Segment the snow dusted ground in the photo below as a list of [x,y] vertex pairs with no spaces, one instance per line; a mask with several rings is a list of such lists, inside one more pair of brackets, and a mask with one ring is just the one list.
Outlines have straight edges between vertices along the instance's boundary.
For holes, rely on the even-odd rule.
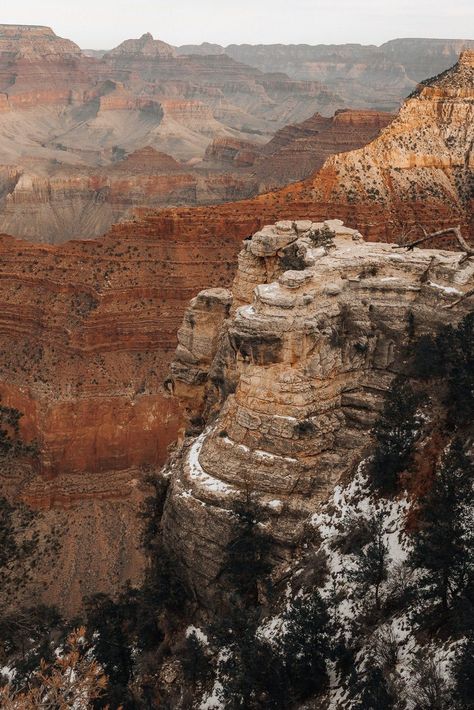
[[[344,635],[349,642],[361,634],[366,634],[356,658],[357,671],[363,674],[376,646],[396,653],[396,662],[392,673],[394,685],[400,688],[404,703],[399,706],[411,710],[416,707],[417,691],[415,686],[417,665],[421,659],[430,659],[440,676],[449,687],[451,682],[450,669],[457,643],[419,645],[412,620],[413,609],[408,608],[394,614],[371,630],[362,630],[357,621],[368,607],[373,606],[373,599],[358,596],[356,583],[350,580],[349,572],[356,567],[355,555],[341,552],[336,542],[353,521],[363,519],[368,520],[379,514],[383,520],[383,538],[388,550],[388,580],[382,583],[380,593],[382,601],[412,573],[406,565],[410,544],[409,536],[405,532],[405,520],[411,505],[406,495],[393,499],[387,499],[374,496],[370,491],[364,470],[367,462],[362,461],[352,481],[346,487],[336,486],[332,495],[320,512],[313,515],[310,521],[311,526],[317,530],[321,538],[321,549],[326,555],[329,572],[326,582],[319,590],[329,604],[332,613],[344,631]],[[327,704],[327,710],[348,710],[355,706],[355,700],[337,674],[334,665],[330,670],[331,683]],[[282,613],[265,620],[258,634],[272,644],[277,645],[278,638],[285,634],[285,623]],[[289,583],[287,591],[286,612],[290,608],[293,600],[303,592],[294,594]],[[294,574],[299,575],[303,569],[296,569]]]
[[[400,593],[415,576],[407,563],[411,545],[410,537],[405,531],[406,518],[411,506],[408,496],[404,494],[394,498],[383,498],[373,494],[369,488],[366,471],[368,460],[361,462],[352,481],[346,486],[336,486],[329,499],[319,512],[312,515],[308,524],[317,533],[320,543],[318,554],[326,557],[328,573],[321,581],[319,591],[328,604],[329,611],[349,646],[356,648],[355,665],[357,677],[363,677],[375,657],[383,665],[387,657],[393,659],[388,676],[400,699],[396,707],[402,710],[415,710],[418,706],[421,667],[429,663],[447,689],[451,684],[451,668],[458,642],[421,641],[417,635],[413,613],[416,609],[413,602],[393,605],[394,611],[386,611],[385,602]],[[357,567],[357,555],[352,551],[354,546],[343,544],[346,539],[351,540],[351,529],[376,517],[381,517],[383,541],[387,549],[387,579],[380,586],[380,597],[383,613],[374,616],[373,589],[361,593],[360,585],[350,576]],[[257,632],[258,637],[271,645],[277,654],[287,631],[288,615],[295,600],[308,592],[308,588],[297,584],[299,576],[305,572],[308,562],[300,559],[294,563],[284,597],[280,601],[278,613],[264,619]],[[330,687],[323,707],[329,710],[351,710],[357,706],[358,698],[354,688],[354,679],[340,678],[335,663],[329,663]],[[217,649],[213,686],[203,695],[198,710],[225,710],[224,693],[226,676],[222,669],[231,652],[229,648]],[[209,652],[210,641],[201,629],[189,626],[187,635],[193,633],[202,646]],[[372,621],[365,622],[372,613]]]

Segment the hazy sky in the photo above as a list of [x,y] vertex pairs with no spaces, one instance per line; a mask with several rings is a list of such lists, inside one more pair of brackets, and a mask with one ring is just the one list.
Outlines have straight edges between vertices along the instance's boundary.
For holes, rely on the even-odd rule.
[[400,37],[472,38],[474,34],[474,0],[150,0],[15,0],[1,3],[5,7],[0,13],[0,23],[43,24],[52,26],[56,33],[74,40],[83,48],[111,48],[127,38],[136,37],[148,31],[157,37],[174,45],[207,41],[221,44],[238,43],[333,43],[354,42],[379,44],[389,39]]

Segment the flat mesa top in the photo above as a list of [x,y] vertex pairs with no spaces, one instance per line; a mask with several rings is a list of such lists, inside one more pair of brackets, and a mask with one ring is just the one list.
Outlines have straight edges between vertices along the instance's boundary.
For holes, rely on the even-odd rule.
[[4,24],[0,24],[0,35],[12,36],[20,34],[26,34],[30,33],[46,35],[51,36],[56,36],[54,32],[51,28],[47,26],[35,25],[26,25]]
[[43,29],[52,32],[52,30],[50,27],[41,25],[30,25],[16,24],[4,23],[0,23],[0,29],[4,28],[11,29],[25,30],[34,29]]

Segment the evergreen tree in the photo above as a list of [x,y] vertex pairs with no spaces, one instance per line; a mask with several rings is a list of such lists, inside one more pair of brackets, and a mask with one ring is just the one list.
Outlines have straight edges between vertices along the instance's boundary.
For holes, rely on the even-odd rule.
[[391,710],[395,705],[395,698],[382,669],[376,663],[372,658],[367,669],[362,678],[358,684],[359,699],[355,705],[355,710]]
[[375,426],[374,431],[376,445],[373,460],[369,470],[370,480],[372,487],[381,493],[387,495],[393,494],[397,488],[399,476],[411,463],[414,443],[417,437],[421,424],[417,411],[422,399],[403,378],[396,378],[386,397],[383,412]]
[[259,583],[270,573],[272,566],[269,558],[270,544],[269,537],[262,528],[259,522],[259,511],[257,505],[250,498],[244,503],[238,502],[234,509],[238,524],[237,536],[229,543],[224,561],[222,573],[226,575],[234,592],[234,599],[248,605],[257,606],[259,601]]
[[420,514],[420,526],[413,536],[413,548],[409,558],[409,563],[412,567],[422,569],[422,575],[418,583],[418,592],[429,604],[436,603],[445,613],[472,584],[474,569],[474,530],[472,516],[474,500],[473,493],[473,466],[466,457],[461,439],[454,439],[436,472],[434,483],[431,489],[424,498]]
[[438,377],[444,372],[444,366],[442,354],[438,341],[430,335],[424,335],[419,338],[415,344],[413,358],[414,375],[423,380],[427,380]]
[[128,617],[124,612],[122,604],[114,602],[106,594],[97,594],[87,600],[87,629],[93,645],[94,656],[103,668],[109,681],[107,691],[98,702],[98,707],[122,707],[126,710],[134,708],[128,689],[128,685],[133,675],[133,660],[131,644],[127,632]]
[[443,328],[436,338],[429,336],[422,336],[415,345],[413,353],[413,364],[414,374],[421,379],[443,378],[443,382],[447,385],[447,397],[446,404],[449,410],[449,421],[452,426],[461,425],[473,417],[474,413],[474,311],[463,318],[459,325],[455,327],[450,325]]
[[388,558],[388,548],[384,540],[384,530],[383,515],[380,513],[373,516],[368,522],[369,542],[355,553],[356,561],[356,569],[349,572],[349,578],[359,584],[363,595],[370,589],[373,589],[375,606],[380,610],[380,600],[379,596],[380,586],[387,577]]
[[20,434],[20,421],[23,415],[20,411],[0,404],[0,458],[19,456],[35,456],[37,452],[36,446],[32,444],[27,444],[22,441]]
[[290,608],[284,615],[284,619],[286,631],[281,641],[280,651],[295,699],[303,699],[322,691],[327,685],[328,679],[327,664],[330,654],[330,625],[327,607],[318,590],[316,590],[307,595],[297,597],[293,602]]
[[444,361],[447,374],[449,391],[449,398],[447,403],[450,409],[451,419],[454,423],[462,424],[472,419],[474,415],[474,311],[465,317],[456,329],[448,327],[440,334],[438,341]]
[[474,710],[474,632],[471,632],[458,651],[453,670],[454,684],[454,692],[459,710]]

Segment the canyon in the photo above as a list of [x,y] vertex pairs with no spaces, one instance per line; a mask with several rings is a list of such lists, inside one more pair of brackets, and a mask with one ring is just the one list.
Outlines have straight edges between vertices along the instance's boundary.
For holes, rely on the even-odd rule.
[[[85,55],[75,43],[59,37],[48,27],[0,25],[0,149],[3,155],[0,170],[0,230],[36,240],[57,242],[72,238],[98,236],[127,214],[130,206],[157,206],[204,203],[249,197],[260,189],[257,180],[247,171],[229,172],[229,165],[211,167],[203,161],[207,148],[214,139],[250,141],[255,149],[269,141],[277,129],[321,111],[330,115],[341,106],[341,99],[318,82],[293,80],[283,74],[267,74],[227,57],[179,57],[173,47],[147,34],[136,40],[128,40],[99,59]],[[122,175],[130,169],[133,179],[128,185]],[[351,147],[362,144],[355,133]]]
[[[474,52],[462,52],[459,62],[440,77],[424,83],[404,104],[398,116],[366,147],[328,158],[311,178],[241,201],[211,206],[132,210],[131,218],[114,225],[101,239],[78,239],[55,245],[0,235],[0,392],[3,403],[24,413],[20,427],[25,440],[36,443],[39,457],[3,474],[2,487],[40,512],[41,534],[48,536],[55,530],[57,559],[38,561],[34,598],[57,601],[63,610],[76,612],[84,596],[94,591],[113,591],[128,579],[134,583],[142,578],[144,559],[139,549],[140,523],[136,513],[147,494],[146,472],[158,468],[168,458],[169,446],[198,431],[204,420],[223,406],[221,435],[214,429],[193,444],[187,438],[185,448],[176,454],[175,492],[166,504],[167,538],[178,549],[184,566],[189,555],[186,540],[173,540],[173,520],[199,510],[201,490],[188,496],[188,443],[194,452],[197,487],[201,470],[219,480],[216,467],[226,445],[231,456],[248,455],[239,445],[296,461],[282,461],[287,483],[299,479],[306,487],[296,494],[298,507],[307,494],[312,506],[324,492],[317,480],[308,480],[306,465],[317,465],[318,451],[305,451],[303,438],[284,421],[273,423],[273,414],[300,419],[283,401],[275,403],[275,413],[260,412],[254,390],[281,371],[281,392],[293,392],[303,421],[310,418],[314,385],[298,378],[299,369],[315,368],[314,376],[322,388],[327,373],[328,401],[337,413],[343,397],[338,385],[353,367],[355,394],[343,393],[352,418],[351,437],[362,436],[357,428],[360,392],[367,396],[362,380],[376,362],[392,363],[405,334],[400,330],[410,308],[425,314],[433,329],[448,312],[438,306],[451,305],[452,288],[464,293],[473,275],[459,254],[431,250],[406,254],[380,242],[406,241],[420,234],[459,224],[466,239],[472,238]],[[357,126],[359,116],[368,130],[379,130],[385,118],[373,113],[343,112],[332,118],[315,117],[309,124],[280,131],[275,137],[274,160],[286,147],[308,139],[321,149],[351,139],[351,121]],[[348,338],[350,353],[332,352],[329,333],[305,332],[300,322],[321,318],[318,302],[335,311],[330,331],[344,326],[336,305],[354,294],[355,316],[360,316],[360,342]],[[150,147],[114,162],[118,182],[125,197],[145,159],[172,175],[178,161]],[[263,163],[246,141],[234,137],[210,145],[206,161]],[[336,233],[336,252],[308,254],[316,263],[296,272],[314,225],[327,220]],[[199,538],[189,537],[189,545],[196,549],[195,569],[188,572],[205,600],[207,580],[215,573],[218,551],[212,553],[206,570]],[[265,474],[266,455],[250,454],[262,475],[262,490],[286,507],[288,490]],[[281,539],[283,558],[293,543],[287,528],[299,522],[290,505],[288,516],[275,513],[275,539]],[[368,311],[372,299],[394,309],[387,334]],[[275,442],[253,439],[252,422],[263,416]],[[203,288],[215,289],[200,295],[186,317],[179,339],[181,348],[168,372],[176,348],[176,334],[189,301]],[[296,319],[293,345],[274,324]],[[232,346],[226,349],[224,321],[231,310]],[[291,246],[296,252],[288,255],[289,269],[283,270],[279,251]],[[337,421],[328,410],[328,432],[337,437]],[[326,270],[336,284],[323,294]],[[243,239],[246,246],[230,293]],[[226,389],[237,387],[234,398],[224,399]],[[317,375],[318,346],[321,346],[322,369]],[[344,472],[334,460],[334,480]],[[353,241],[354,229],[368,242]],[[464,301],[450,315],[464,313]],[[314,360],[302,354],[314,346]],[[384,336],[375,351],[378,328]],[[252,291],[260,295],[252,306]],[[429,282],[420,278],[428,270]]]
[[36,241],[58,244],[66,239],[100,237],[116,222],[130,217],[134,208],[208,204],[245,199],[308,177],[333,153],[356,149],[375,138],[407,93],[415,89],[419,80],[449,67],[468,40],[394,40],[379,48],[353,45],[306,47],[174,47],[148,34],[126,41],[109,52],[84,52],[73,42],[56,36],[49,27],[0,25],[0,231]]
[[389,41],[379,46],[358,44],[330,45],[230,45],[226,47],[205,43],[201,45],[187,45],[177,48],[180,54],[220,55],[224,54],[263,71],[280,71],[295,79],[320,81],[343,97],[347,105],[356,108],[374,108],[384,111],[394,111],[408,94],[416,88],[416,84],[428,77],[437,75],[454,64],[462,49],[474,49],[474,40],[413,38],[402,38]]
[[230,137],[217,137],[208,145],[202,158],[197,164],[189,165],[149,146],[138,149],[104,167],[50,165],[46,170],[16,166],[0,170],[0,228],[3,232],[41,242],[60,243],[69,238],[92,238],[102,235],[115,223],[127,218],[137,207],[156,208],[172,205],[196,205],[249,198],[268,189],[273,189],[308,176],[321,166],[328,155],[361,146],[377,136],[381,129],[391,121],[394,116],[380,112],[340,110],[330,119],[317,114],[300,124],[291,124],[278,131],[270,142],[262,145]]

